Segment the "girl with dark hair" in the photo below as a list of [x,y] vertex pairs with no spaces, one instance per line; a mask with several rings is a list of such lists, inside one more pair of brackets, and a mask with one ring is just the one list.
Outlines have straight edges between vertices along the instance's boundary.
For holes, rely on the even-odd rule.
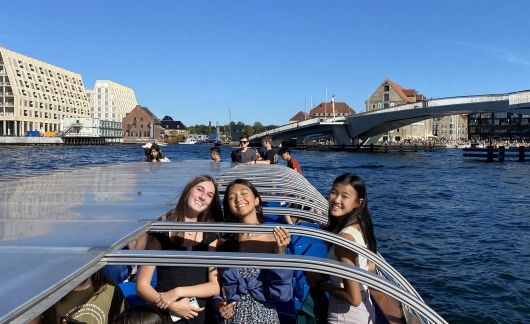
[[[327,226],[327,230],[368,249],[377,254],[376,241],[368,205],[368,198],[365,184],[358,176],[348,173],[335,178],[329,197],[329,222]],[[355,281],[331,277],[330,281],[319,280],[318,286],[322,289],[331,293],[328,309],[328,323],[375,323],[375,310],[368,291],[368,287]],[[329,252],[329,257],[368,271],[373,270],[374,265],[364,257],[344,248],[337,246],[332,246]]]
[[[137,281],[137,293],[147,301],[162,310],[164,315],[175,322],[188,323],[204,323],[206,318],[204,311],[208,298],[219,294],[220,291],[216,268],[176,267],[157,266],[157,284],[155,288],[151,287],[150,283],[155,270],[155,266],[141,266]],[[194,178],[186,185],[172,214],[168,217],[168,221],[181,222],[207,222],[222,221],[222,213],[217,185],[209,175],[202,175]],[[172,232],[168,233],[150,233],[146,249],[157,250],[177,250],[210,251],[216,250],[218,239],[216,233],[190,232]],[[199,308],[190,303],[190,299],[197,299]]]
[[[228,268],[222,270],[223,299],[219,297],[216,304],[220,314],[225,323],[279,323],[279,318],[275,307],[277,302],[285,302],[292,299],[292,280],[293,272],[289,270],[281,270],[246,268]],[[248,224],[259,224],[263,222],[263,214],[261,206],[261,198],[257,190],[248,180],[236,179],[227,186],[223,203],[227,220]],[[286,229],[279,227],[269,234],[244,233],[234,237],[225,244],[225,250],[248,252],[273,253],[284,254],[290,239],[290,234]]]
[[164,156],[161,150],[159,145],[155,143],[153,143],[148,149],[148,154],[146,154],[145,159],[146,162],[170,162],[170,159]]

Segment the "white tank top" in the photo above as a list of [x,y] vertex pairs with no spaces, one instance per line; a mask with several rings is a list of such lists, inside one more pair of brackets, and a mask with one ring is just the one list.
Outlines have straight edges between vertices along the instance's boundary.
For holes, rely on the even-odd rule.
[[[339,234],[339,235],[343,233],[351,235],[355,240],[354,244],[359,245],[367,249],[367,247],[362,234],[355,226],[351,225],[343,229]],[[363,256],[358,254],[356,259],[354,261],[355,265],[364,270],[368,271],[368,259]],[[331,276],[330,283],[343,288],[343,283],[342,278]],[[333,259],[339,261],[335,253],[335,246],[333,245],[329,251],[328,258]],[[361,291],[365,291],[369,288],[363,284],[361,286]]]

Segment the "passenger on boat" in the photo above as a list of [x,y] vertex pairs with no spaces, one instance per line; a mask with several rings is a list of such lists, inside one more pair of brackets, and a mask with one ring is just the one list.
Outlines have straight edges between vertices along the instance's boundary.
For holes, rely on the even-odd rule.
[[138,324],[165,324],[169,323],[166,318],[162,315],[158,309],[149,305],[141,305],[133,308],[129,308],[118,316],[112,323],[115,324]]
[[[258,323],[280,323],[276,307],[277,302],[286,302],[292,299],[293,289],[292,284],[293,270],[280,270],[249,268],[228,268],[220,269],[222,282],[223,297],[216,297],[216,305],[225,323],[235,324]],[[247,224],[259,224],[263,222],[263,214],[261,206],[261,198],[255,187],[247,180],[237,179],[228,184],[226,189],[223,204],[227,220],[236,221]],[[219,250],[226,251],[255,252],[284,254],[290,240],[290,234],[285,228],[277,227],[272,234],[261,234],[245,233],[234,236],[222,245]]]
[[146,162],[171,162],[169,158],[165,157],[162,152],[159,145],[155,143],[149,143],[143,146],[144,147],[149,146],[149,152],[145,159]]
[[[169,321],[172,314],[174,319],[181,318],[178,323],[205,323],[208,315],[214,313],[211,311],[204,311],[210,297],[218,295],[220,291],[216,268],[176,267],[157,266],[157,284],[154,289],[150,284],[155,268],[154,266],[140,266],[137,282],[137,293],[147,301],[162,310]],[[184,222],[207,222],[222,221],[222,213],[217,186],[213,178],[207,175],[201,175],[192,179],[185,187],[174,211],[167,221]],[[153,233],[149,235],[147,249],[154,250],[178,250],[211,251],[216,250],[218,239],[217,234],[213,233],[193,232],[172,232],[168,233]],[[199,307],[192,306],[189,301],[192,297],[196,297]]]
[[107,279],[101,270],[100,270],[84,281],[58,301],[53,307],[54,309],[52,313],[57,317],[54,323],[72,320],[89,324],[107,323],[111,321],[126,308],[125,301],[120,288],[111,284]]
[[302,171],[300,166],[298,160],[291,156],[289,148],[285,147],[283,147],[279,150],[278,155],[282,157],[282,159],[287,161],[287,165],[288,167],[293,169],[302,175]]
[[220,162],[221,160],[221,155],[220,148],[217,146],[215,146],[210,149],[210,158],[215,162]]
[[248,135],[245,134],[240,137],[240,153],[241,157],[239,162],[242,163],[250,163],[255,162],[256,158],[254,150],[249,149],[249,142]]
[[236,149],[231,152],[231,160],[233,164],[238,163],[240,163],[241,159],[241,156],[240,149]]
[[256,149],[255,147],[256,157],[256,161],[260,161],[264,159],[264,154],[261,148],[257,147]]
[[[349,173],[345,173],[334,180],[329,197],[329,221],[326,229],[368,249],[377,254],[376,241],[368,205],[368,198],[365,183],[357,176]],[[328,323],[375,323],[375,310],[367,286],[354,281],[333,277],[328,281],[322,278],[318,279],[310,275],[308,279],[312,283],[331,294],[328,307]],[[329,258],[341,261],[348,264],[357,266],[368,271],[373,271],[375,266],[364,257],[344,248],[337,246],[332,246],[329,252]]]
[[266,135],[261,138],[262,147],[265,149],[265,154],[264,159],[260,161],[256,161],[256,163],[265,164],[276,164],[278,160],[278,156],[274,150],[272,148],[272,138],[268,135]]

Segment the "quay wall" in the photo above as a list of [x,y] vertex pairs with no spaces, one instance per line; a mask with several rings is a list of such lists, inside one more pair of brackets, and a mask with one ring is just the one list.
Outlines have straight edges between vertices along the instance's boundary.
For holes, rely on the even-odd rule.
[[123,140],[120,138],[88,137],[50,137],[30,136],[26,137],[4,136],[0,136],[0,145],[95,145],[118,144],[123,144]]

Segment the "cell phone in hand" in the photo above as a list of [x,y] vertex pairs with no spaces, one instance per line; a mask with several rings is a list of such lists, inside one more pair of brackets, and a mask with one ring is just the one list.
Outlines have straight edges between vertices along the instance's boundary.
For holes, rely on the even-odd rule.
[[[196,298],[194,297],[190,297],[188,300],[188,301],[191,305],[199,308],[200,307]],[[172,313],[170,313],[171,320],[174,322],[176,322],[180,320],[182,318],[176,314]]]
[[190,299],[188,300],[190,304],[198,308],[200,308],[200,307],[196,298],[194,297],[190,297],[192,298],[188,298]]

